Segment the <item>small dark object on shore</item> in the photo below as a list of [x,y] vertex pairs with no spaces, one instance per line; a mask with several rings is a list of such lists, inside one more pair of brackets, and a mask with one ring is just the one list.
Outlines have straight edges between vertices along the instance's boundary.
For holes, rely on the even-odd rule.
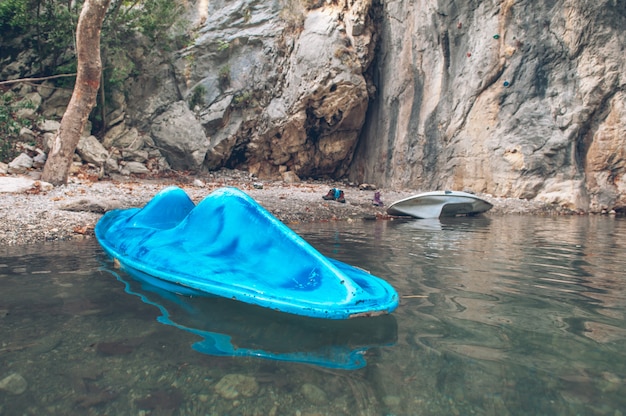
[[341,190],[337,188],[331,188],[328,192],[327,194],[322,197],[325,200],[334,200],[341,203],[346,203],[345,198],[344,191]]
[[380,191],[376,191],[374,194],[373,202],[371,203],[375,206],[379,206],[380,207],[384,206],[384,204],[382,200],[381,201],[381,196]]

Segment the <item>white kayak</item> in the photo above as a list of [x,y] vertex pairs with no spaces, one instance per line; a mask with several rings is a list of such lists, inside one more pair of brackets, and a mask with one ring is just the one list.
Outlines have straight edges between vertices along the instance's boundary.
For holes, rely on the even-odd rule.
[[391,204],[387,210],[388,214],[396,216],[410,216],[422,219],[430,218],[451,217],[462,215],[476,215],[487,211],[493,207],[492,204],[472,194],[464,192],[447,190],[445,191],[435,191],[417,194],[397,201]]

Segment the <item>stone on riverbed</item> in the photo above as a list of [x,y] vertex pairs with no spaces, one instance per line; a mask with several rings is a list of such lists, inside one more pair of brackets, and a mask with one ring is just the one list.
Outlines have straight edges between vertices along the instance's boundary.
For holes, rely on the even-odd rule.
[[228,374],[221,379],[215,386],[215,391],[224,398],[229,399],[234,399],[240,396],[251,397],[258,391],[259,387],[257,381],[252,377],[240,374]]
[[11,394],[15,395],[19,395],[25,392],[28,385],[26,381],[20,374],[16,373],[12,373],[0,381],[0,391],[5,391]]
[[321,405],[329,402],[326,393],[320,388],[315,385],[307,383],[302,386],[301,390],[303,395],[311,404]]

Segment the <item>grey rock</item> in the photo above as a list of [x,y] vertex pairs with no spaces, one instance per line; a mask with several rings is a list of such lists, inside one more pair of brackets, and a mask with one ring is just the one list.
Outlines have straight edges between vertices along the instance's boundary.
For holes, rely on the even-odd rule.
[[13,174],[20,174],[24,173],[28,170],[33,167],[33,159],[28,155],[24,153],[21,153],[14,159],[8,164],[8,173]]
[[18,176],[0,176],[0,193],[20,193],[31,189],[35,182],[34,179]]
[[306,383],[302,385],[301,391],[306,400],[313,404],[320,405],[328,403],[328,398],[326,394],[322,389],[315,385],[310,383]]
[[51,132],[47,132],[42,135],[42,141],[43,147],[44,152],[49,153],[50,149],[51,149],[54,142],[54,137],[55,139],[56,134]]
[[226,374],[215,386],[215,392],[226,399],[234,399],[240,396],[248,397],[252,397],[258,392],[259,388],[258,384],[254,377],[252,377],[240,374]]
[[81,137],[77,146],[76,151],[80,156],[84,162],[91,163],[97,166],[102,166],[109,157],[109,152],[105,148],[98,140],[95,136],[91,136],[85,137]]
[[103,139],[102,143],[105,148],[109,149],[112,147],[128,147],[121,142],[120,138],[127,133],[127,127],[124,123],[120,123],[108,129]]
[[229,114],[231,104],[233,99],[233,95],[229,95],[224,98],[216,102],[203,112],[200,117],[200,121],[209,135],[214,133],[227,122],[227,117]]
[[626,34],[621,28],[626,24],[625,4],[609,1],[586,3],[563,0],[554,2],[508,1],[491,4],[484,2],[431,2],[428,7],[405,0],[384,4],[377,17],[380,36],[384,41],[377,61],[378,95],[371,105],[349,175],[350,180],[420,189],[470,189],[502,197],[521,197],[571,208],[598,210],[602,206],[626,206],[626,158],[623,134],[626,98],[624,94],[626,63],[623,59]]
[[43,168],[47,159],[47,157],[46,153],[45,153],[39,149],[36,150],[37,154],[33,157],[33,167],[38,168]]
[[114,201],[91,198],[81,198],[75,200],[69,201],[59,206],[59,209],[66,211],[79,212],[83,212],[104,213],[108,211],[119,207],[119,204]]
[[136,128],[130,128],[129,130],[123,122],[108,130],[103,140],[103,144],[106,148],[110,148],[114,146],[121,149],[134,151],[141,149],[144,145],[144,140]]
[[146,150],[136,150],[134,151],[123,151],[122,153],[124,160],[132,161],[136,162],[145,163],[148,159],[150,156],[149,152]]
[[42,97],[36,92],[31,92],[23,96],[25,97],[20,101],[25,104],[29,104],[27,107],[19,109],[16,113],[16,116],[22,118],[32,119],[36,117],[37,111],[42,102]]
[[106,172],[119,172],[120,168],[118,163],[116,159],[110,158],[109,158],[105,161],[105,165],[104,165]]
[[46,100],[42,102],[42,106],[41,106],[44,117],[49,118],[56,118],[60,119],[62,117],[66,110],[72,95],[72,90],[64,89],[55,89],[53,93]]
[[178,169],[183,170],[188,169],[197,170],[201,169],[209,146],[209,142],[200,123],[184,101],[179,101],[174,103],[162,114],[155,118],[152,127],[152,135],[156,145],[165,152],[165,156],[173,169]]
[[[626,6],[620,1],[577,2],[572,0],[477,2],[374,2],[367,0],[310,3],[247,1],[209,2],[206,16],[193,15],[188,22],[197,35],[192,45],[161,57],[145,53],[148,45],[138,36],[129,52],[142,65],[138,75],[124,83],[124,92],[113,91],[106,120],[114,125],[103,140],[105,147],[150,152],[149,169],[216,170],[226,166],[245,170],[257,176],[277,179],[285,169],[300,177],[346,178],[351,182],[406,189],[462,189],[503,198],[521,198],[574,210],[601,212],[626,210],[626,62],[623,58],[626,41]],[[72,91],[52,89],[48,82],[35,89],[42,98],[41,111],[47,118],[61,118]],[[27,50],[2,69],[3,79],[14,79],[27,72],[35,52]],[[32,86],[13,88],[24,96],[36,91]],[[59,128],[39,127],[47,137]],[[122,155],[110,156],[119,163]]]
[[34,139],[36,137],[34,132],[30,129],[26,127],[22,127],[19,132],[19,136],[21,140],[30,141]]
[[63,334],[54,332],[48,335],[43,336],[36,341],[29,349],[30,352],[34,354],[43,354],[51,351],[55,349],[62,343],[63,339]]
[[301,180],[298,176],[298,175],[291,171],[286,171],[281,174],[282,178],[285,183],[291,184],[301,182]]
[[10,394],[15,395],[19,395],[25,392],[28,388],[28,384],[24,377],[17,373],[13,373],[0,380],[0,391],[4,391]]
[[56,89],[54,85],[51,81],[45,81],[37,87],[37,91],[42,98],[45,99],[49,98],[55,90]]
[[143,163],[134,161],[130,161],[128,162],[124,162],[124,169],[130,173],[131,174],[146,174],[150,173],[150,171]]
[[52,133],[56,133],[59,130],[60,126],[60,122],[55,120],[47,119],[46,119],[41,122],[38,125],[39,130],[40,130],[45,133],[48,132]]

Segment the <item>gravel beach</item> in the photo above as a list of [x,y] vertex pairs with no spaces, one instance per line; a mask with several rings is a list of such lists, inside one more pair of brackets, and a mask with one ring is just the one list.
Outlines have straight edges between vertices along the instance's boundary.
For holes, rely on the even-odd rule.
[[[122,176],[99,180],[94,176],[80,173],[72,176],[67,185],[56,187],[38,181],[37,171],[28,176],[0,175],[0,245],[16,245],[81,238],[93,238],[95,224],[106,211],[118,208],[141,207],[163,188],[174,185],[183,188],[196,203],[215,189],[225,186],[235,186],[248,194],[284,223],[355,220],[394,220],[385,214],[386,206],[395,201],[425,190],[404,190],[378,189],[385,206],[373,206],[374,187],[368,185],[329,181],[304,181],[292,183],[259,180],[244,172],[225,169],[196,176],[172,174],[166,177],[154,177],[132,178]],[[550,215],[555,213],[554,209],[543,204],[524,200],[495,198],[479,194],[483,198],[493,204],[495,208],[482,215],[489,216],[498,215],[535,214]],[[344,190],[346,202],[326,201],[322,197],[333,187]]]

